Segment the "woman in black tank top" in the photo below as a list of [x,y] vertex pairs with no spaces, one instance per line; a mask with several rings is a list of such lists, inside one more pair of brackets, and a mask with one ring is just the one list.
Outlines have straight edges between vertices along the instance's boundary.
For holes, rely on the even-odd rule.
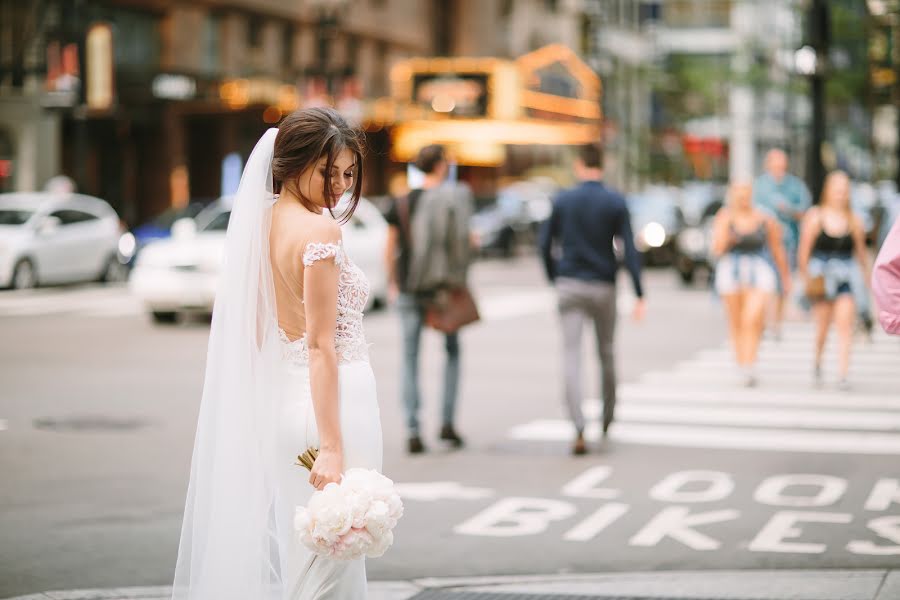
[[816,385],[822,384],[822,361],[829,330],[833,324],[838,334],[838,385],[842,390],[849,387],[847,379],[852,341],[857,315],[857,307],[854,294],[865,293],[868,269],[864,230],[860,219],[853,214],[850,202],[850,180],[843,171],[835,171],[827,175],[818,207],[811,208],[802,222],[798,251],[798,268],[808,295],[815,292],[815,297],[808,298],[812,304],[816,324],[814,378]]

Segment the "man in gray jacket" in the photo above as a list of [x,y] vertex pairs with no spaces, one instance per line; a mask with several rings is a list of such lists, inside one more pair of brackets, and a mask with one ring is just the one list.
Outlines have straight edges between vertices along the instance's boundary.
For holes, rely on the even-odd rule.
[[[425,174],[422,187],[397,200],[386,216],[389,226],[386,253],[386,262],[391,295],[395,297],[403,332],[403,360],[402,395],[408,430],[408,451],[415,454],[426,451],[420,433],[418,414],[420,399],[418,370],[420,341],[427,301],[441,288],[465,285],[472,252],[469,240],[469,222],[473,209],[473,199],[470,189],[462,184],[447,181],[448,165],[444,147],[431,144],[420,151],[414,165]],[[464,444],[455,429],[454,420],[460,373],[460,350],[458,333],[448,333],[445,338],[447,358],[444,379],[442,425],[439,437],[457,448]]]

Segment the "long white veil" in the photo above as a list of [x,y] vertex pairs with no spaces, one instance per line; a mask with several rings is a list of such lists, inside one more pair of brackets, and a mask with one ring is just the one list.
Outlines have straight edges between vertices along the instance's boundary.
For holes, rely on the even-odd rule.
[[249,157],[234,201],[226,238],[225,261],[215,303],[208,348],[207,363],[173,589],[173,600],[265,600],[282,598],[279,541],[284,538],[272,510],[275,487],[273,464],[276,424],[277,365],[280,355],[272,273],[269,257],[269,233],[274,197],[271,166],[277,129],[271,128],[263,135]]

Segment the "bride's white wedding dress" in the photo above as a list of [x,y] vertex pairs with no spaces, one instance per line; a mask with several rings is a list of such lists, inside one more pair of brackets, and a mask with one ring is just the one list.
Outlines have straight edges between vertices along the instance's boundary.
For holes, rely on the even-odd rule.
[[[375,379],[369,361],[362,320],[369,293],[369,284],[364,274],[346,255],[341,243],[309,243],[303,254],[303,265],[308,268],[318,261],[333,260],[340,269],[335,344],[338,357],[340,430],[342,435],[345,469],[357,467],[382,470],[382,435]],[[305,335],[291,341],[283,329],[278,329],[282,345],[281,384],[277,435],[276,508],[280,531],[291,533],[295,507],[306,505],[315,489],[308,481],[309,472],[296,464],[296,457],[309,447],[318,447],[319,440],[311,396],[309,374],[309,351]],[[366,598],[366,579],[364,558],[353,561],[338,561],[316,556],[298,541],[295,535],[285,535],[281,542],[281,576],[285,597],[294,600],[333,599],[356,600]]]
[[173,585],[172,600],[363,600],[367,593],[364,561],[341,562],[315,556],[300,543],[293,526],[295,507],[307,504],[315,489],[308,483],[309,472],[296,464],[297,456],[319,443],[311,396],[302,287],[304,270],[324,261],[339,270],[335,343],[338,355],[338,396],[345,469],[355,467],[382,469],[382,434],[374,380],[361,320],[370,289],[364,274],[345,255],[342,243],[303,243],[304,226],[288,218],[275,217],[278,196],[274,192],[272,166],[277,128],[267,129],[248,159],[233,204],[225,244],[225,254],[211,326],[206,368]]

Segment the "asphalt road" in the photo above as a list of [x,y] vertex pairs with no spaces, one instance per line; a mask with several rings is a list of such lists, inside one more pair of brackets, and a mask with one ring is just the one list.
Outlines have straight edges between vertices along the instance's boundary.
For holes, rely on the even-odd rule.
[[[681,288],[668,271],[648,273],[648,318],[640,325],[621,318],[618,338],[621,391],[619,417],[607,442],[593,441],[591,455],[575,458],[567,454],[571,434],[561,402],[561,361],[552,294],[532,258],[480,263],[473,277],[485,320],[463,334],[463,382],[458,425],[468,443],[464,451],[449,451],[436,441],[442,351],[439,337],[429,334],[424,341],[424,430],[431,453],[407,457],[398,396],[399,324],[391,311],[375,312],[366,319],[385,430],[385,472],[401,486],[407,508],[392,551],[368,565],[370,578],[714,568],[897,567],[900,562],[900,400],[897,390],[900,343],[883,335],[857,345],[850,392],[838,392],[830,381],[819,391],[811,386],[811,331],[808,322],[792,322],[781,342],[765,341],[757,390],[742,389],[731,367],[720,306],[707,290]],[[0,598],[53,589],[167,584],[171,582],[204,367],[208,327],[198,322],[167,327],[153,326],[122,288],[74,287],[0,296]],[[630,288],[623,278],[621,310],[627,312]],[[592,345],[585,345],[587,365],[593,365]],[[586,408],[596,414],[595,393]],[[598,389],[591,368],[589,391]]]

